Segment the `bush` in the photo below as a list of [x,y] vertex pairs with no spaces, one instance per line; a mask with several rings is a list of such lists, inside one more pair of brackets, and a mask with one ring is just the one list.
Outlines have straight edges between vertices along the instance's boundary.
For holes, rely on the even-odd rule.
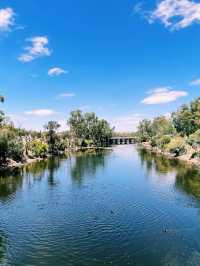
[[173,154],[177,157],[178,156],[180,156],[186,153],[186,144],[184,138],[183,138],[179,136],[176,136],[171,139],[170,143],[168,143],[165,147],[167,151]]
[[7,134],[4,133],[6,132],[1,131],[0,134],[0,161],[4,163],[6,160],[8,153],[8,141]]
[[30,142],[29,141],[28,148],[28,153],[31,153],[31,156],[35,158],[39,157],[43,158],[47,156],[48,152],[48,144],[47,144],[44,142],[40,140],[34,140]]
[[170,143],[171,139],[172,138],[168,135],[163,135],[165,136],[160,136],[162,137],[158,138],[157,142],[157,146],[161,148],[162,149],[168,144]]
[[20,140],[16,139],[12,139],[14,140],[10,140],[8,144],[8,157],[18,162],[23,160],[23,153],[24,149],[23,148],[23,144]]
[[162,149],[164,148],[166,144],[170,143],[171,139],[172,138],[168,135],[163,135],[165,136],[156,136],[151,139],[151,146],[154,147],[158,147]]
[[23,159],[23,144],[20,138],[16,137],[13,131],[6,128],[0,130],[0,161],[3,163],[5,163],[8,158],[12,159],[16,161],[19,161]]
[[200,129],[198,130],[194,133],[189,136],[188,140],[188,144],[192,146],[200,145]]
[[194,152],[191,157],[192,159],[195,158],[200,159],[200,152],[198,151],[196,152]]
[[150,142],[150,143],[152,147],[156,147],[157,145],[157,138],[156,137],[152,137],[151,141]]

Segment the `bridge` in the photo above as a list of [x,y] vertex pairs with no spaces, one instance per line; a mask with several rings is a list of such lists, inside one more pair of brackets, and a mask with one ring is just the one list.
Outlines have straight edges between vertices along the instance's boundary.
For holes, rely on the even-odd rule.
[[114,137],[110,138],[110,144],[115,145],[119,145],[130,144],[134,144],[135,142],[134,138],[132,137]]

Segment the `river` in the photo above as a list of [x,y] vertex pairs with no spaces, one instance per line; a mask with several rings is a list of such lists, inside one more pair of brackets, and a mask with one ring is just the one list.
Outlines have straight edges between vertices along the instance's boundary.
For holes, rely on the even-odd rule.
[[177,161],[164,158],[140,149],[133,145],[121,145],[109,150],[98,152],[85,152],[63,158],[56,158],[26,166],[15,174],[2,173],[0,180],[0,265],[29,266],[43,265],[52,266],[72,266],[94,266],[113,265],[117,266],[136,265],[154,266],[159,265],[200,265],[200,175],[197,169],[185,165]]

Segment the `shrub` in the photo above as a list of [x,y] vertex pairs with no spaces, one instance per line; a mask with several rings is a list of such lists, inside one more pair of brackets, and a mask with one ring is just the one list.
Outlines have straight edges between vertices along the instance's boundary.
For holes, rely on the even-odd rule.
[[33,157],[39,157],[43,158],[47,156],[48,150],[48,144],[47,144],[44,142],[40,140],[32,140],[34,141],[29,142],[28,147],[28,152],[31,153],[32,158]]
[[186,144],[184,138],[183,138],[179,136],[176,136],[171,139],[170,143],[166,144],[165,149],[166,147],[166,150],[173,154],[177,157],[178,156],[180,156],[186,153]]
[[196,152],[194,152],[191,157],[192,158],[196,158],[200,159],[200,152],[198,151]]
[[171,139],[172,138],[168,135],[163,135],[165,136],[156,136],[151,139],[151,146],[154,147],[158,147],[162,149],[164,148],[166,144],[170,143]]
[[170,143],[171,139],[172,138],[168,135],[163,135],[165,136],[160,136],[162,137],[158,138],[157,143],[158,147],[163,148],[165,147],[165,145]]
[[7,159],[8,158],[12,159],[16,161],[19,161],[23,159],[23,144],[20,138],[15,135],[13,131],[6,128],[0,130],[0,161],[3,163],[5,163]]
[[16,161],[22,161],[23,159],[23,151],[24,151],[23,147],[23,143],[18,139],[12,139],[14,140],[10,140],[8,144],[8,157]]
[[200,145],[200,129],[198,130],[194,133],[189,136],[188,140],[188,144],[190,144],[192,146]]
[[152,147],[156,147],[157,145],[157,138],[156,137],[152,137],[151,141],[150,142],[150,143]]

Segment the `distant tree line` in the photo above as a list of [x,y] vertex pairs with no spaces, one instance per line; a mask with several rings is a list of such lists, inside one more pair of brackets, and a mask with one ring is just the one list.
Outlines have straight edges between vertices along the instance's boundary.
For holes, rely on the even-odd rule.
[[[66,120],[66,131],[62,132],[59,132],[60,126],[58,122],[54,121],[49,121],[44,127],[44,131],[40,132],[34,131],[30,131],[20,128],[16,128],[12,122],[7,120],[3,111],[0,109],[0,166],[14,161],[19,162],[25,162],[30,159],[39,158],[44,158],[50,155],[58,155],[70,149],[85,148],[89,147],[95,148],[104,147],[109,144],[109,139],[112,137],[113,131],[109,124],[106,120],[98,118],[95,113],[84,113],[80,110],[72,111],[68,120]],[[0,102],[4,103],[4,97],[0,95]],[[67,124],[69,129],[67,131]]]

